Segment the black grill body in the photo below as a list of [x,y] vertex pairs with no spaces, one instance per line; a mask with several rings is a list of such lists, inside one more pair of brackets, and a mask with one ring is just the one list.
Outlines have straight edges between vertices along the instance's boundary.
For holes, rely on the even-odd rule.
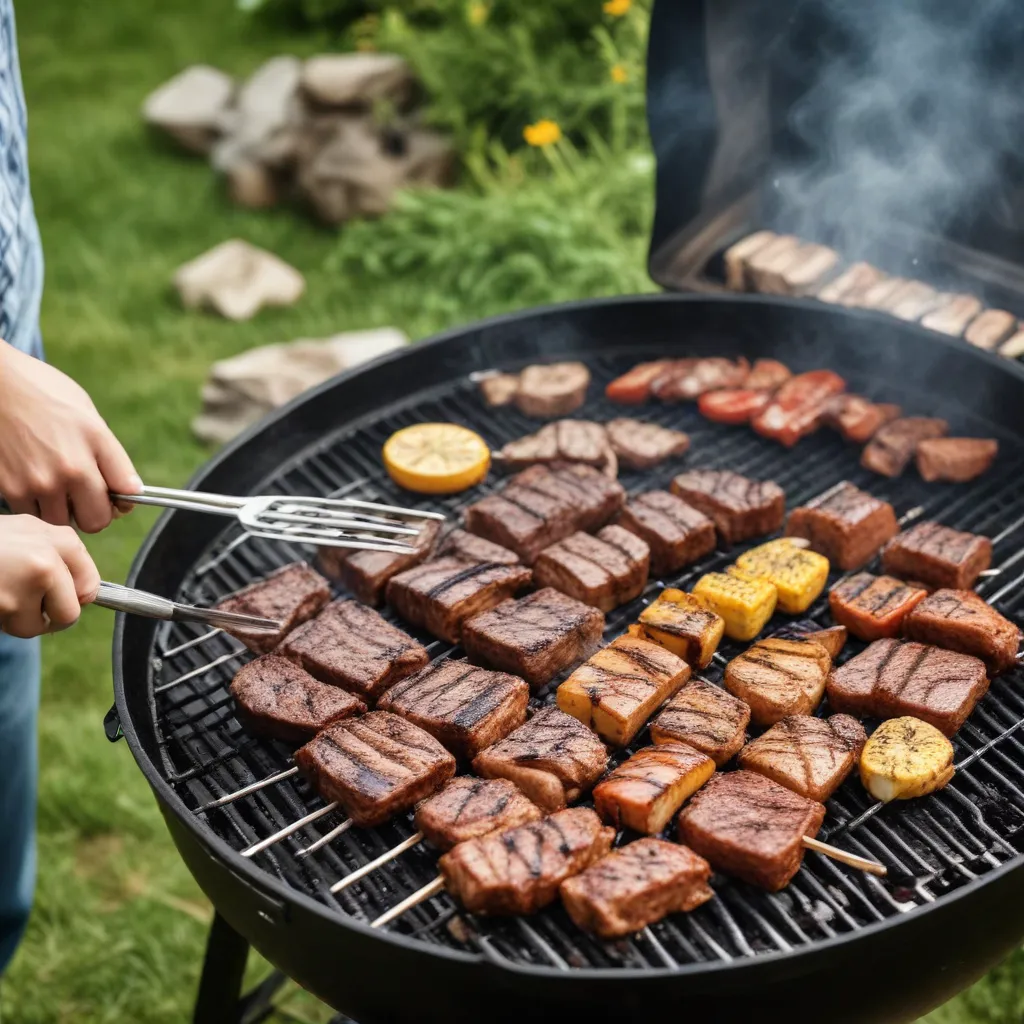
[[[158,688],[231,649],[194,647],[172,660],[159,655],[196,634],[119,616],[114,643],[115,702],[125,735],[163,810],[174,841],[218,912],[271,961],[322,999],[362,1022],[636,1018],[663,1008],[684,1008],[697,1019],[730,1021],[766,1011],[794,1021],[910,1022],[980,976],[1024,937],[1024,745],[1017,731],[1024,719],[1021,669],[999,679],[955,741],[958,776],[942,794],[877,811],[854,780],[830,801],[823,838],[886,862],[891,876],[883,883],[809,855],[791,889],[774,897],[717,877],[717,898],[691,915],[675,917],[630,940],[601,944],[580,934],[557,906],[525,922],[469,919],[443,894],[378,933],[367,922],[435,876],[435,858],[422,845],[335,898],[327,886],[411,833],[407,818],[374,830],[353,830],[304,861],[295,852],[341,820],[332,816],[249,860],[238,851],[323,804],[294,780],[204,816],[194,813],[202,803],[288,766],[288,747],[248,737],[235,722],[225,688],[240,661],[230,660],[165,691]],[[604,420],[622,411],[598,397],[604,382],[641,359],[659,355],[771,355],[798,371],[826,365],[846,377],[852,390],[950,420],[951,432],[999,437],[1002,451],[993,471],[972,485],[924,485],[912,471],[895,482],[873,477],[858,467],[859,450],[823,431],[788,452],[742,428],[704,422],[692,406],[650,406],[640,416],[689,430],[694,441],[686,466],[723,466],[781,483],[791,508],[846,477],[893,502],[899,515],[920,504],[929,518],[996,537],[995,563],[1004,569],[980,591],[1017,622],[1024,591],[1024,561],[1015,557],[1024,538],[1024,369],[961,343],[880,316],[757,297],[660,296],[581,303],[510,316],[446,334],[323,386],[259,425],[219,455],[193,482],[196,488],[229,493],[331,491],[409,502],[382,475],[378,446],[392,430],[418,420],[446,418],[480,430],[493,446],[537,427],[514,412],[486,410],[466,377],[471,371],[567,357],[584,359],[595,374],[589,403],[578,415]],[[298,555],[282,545],[246,540],[214,519],[175,511],[162,517],[137,558],[130,584],[207,603]],[[731,562],[737,551],[718,551],[679,577],[650,583],[647,599],[664,585],[689,586],[701,573]],[[677,467],[621,477],[631,492],[664,485]],[[643,598],[609,616],[609,638],[635,618]],[[481,491],[424,505],[455,513]],[[824,620],[824,601],[811,610]],[[538,699],[553,700],[553,684]]]

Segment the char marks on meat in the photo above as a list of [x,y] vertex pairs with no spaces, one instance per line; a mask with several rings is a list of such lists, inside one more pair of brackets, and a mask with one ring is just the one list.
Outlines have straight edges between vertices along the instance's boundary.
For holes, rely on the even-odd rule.
[[668,458],[683,455],[690,446],[689,436],[681,431],[669,429],[656,424],[627,418],[616,418],[605,425],[608,440],[620,464],[628,469],[645,469],[652,468]]
[[1003,310],[987,309],[978,315],[967,327],[964,334],[966,340],[977,347],[990,350],[996,348],[1018,329],[1018,321],[1013,314]]
[[940,296],[938,305],[921,319],[922,326],[952,336],[961,336],[968,325],[981,310],[981,303],[976,297],[965,294],[945,294]]
[[507,443],[497,454],[503,465],[511,469],[521,469],[534,464],[549,464],[557,462],[577,462],[601,468],[608,465],[611,448],[605,427],[600,423],[584,420],[563,419],[546,425],[535,433]]
[[919,442],[931,438],[941,437],[947,433],[948,425],[945,420],[925,417],[904,417],[885,424],[875,434],[862,453],[861,464],[864,468],[888,477],[896,477],[901,474],[914,456]]
[[757,642],[726,665],[724,681],[729,692],[749,705],[753,720],[761,725],[771,725],[788,715],[813,713],[823,695],[831,664],[827,649],[812,641],[769,638]]
[[848,639],[848,629],[844,626],[822,627],[812,620],[799,620],[789,623],[775,631],[772,636],[778,638],[804,640],[810,640],[818,643],[826,648],[834,664]]
[[690,471],[675,477],[671,486],[672,492],[713,520],[723,544],[729,545],[779,529],[783,522],[785,507],[785,495],[781,488],[772,481],[755,481],[728,470],[703,469]]
[[843,394],[834,397],[824,407],[823,422],[839,430],[845,439],[854,443],[865,444],[884,424],[900,417],[901,411],[899,406],[891,404],[877,404],[859,395]]
[[706,392],[721,389],[742,387],[749,373],[749,362],[742,357],[734,361],[721,357],[674,360],[651,385],[652,395],[664,401],[694,400]]
[[916,451],[916,464],[921,477],[928,482],[938,481],[965,482],[974,479],[989,469],[998,452],[998,442],[993,439],[971,438],[933,438],[919,441]]
[[519,558],[515,553],[497,544],[459,528],[452,530],[441,539],[436,552],[437,557],[451,556],[465,562],[475,564],[487,563],[511,565],[519,564]]
[[693,679],[684,685],[666,705],[651,725],[651,736],[656,744],[672,741],[682,742],[712,758],[719,767],[728,762],[742,747],[745,739],[745,732],[750,720],[750,706],[719,687],[702,679]]
[[578,362],[563,362],[529,366],[520,373],[514,401],[524,415],[544,419],[565,416],[576,410],[584,403],[591,374],[585,364]]
[[504,779],[485,780],[467,776],[454,777],[443,788],[416,806],[415,826],[433,846],[443,851],[449,850],[459,843],[478,838],[493,832],[513,828],[541,818],[544,813],[510,782]]
[[863,640],[870,641],[898,635],[907,615],[926,595],[926,591],[890,576],[875,576],[871,573],[861,572],[841,581],[834,586],[829,596],[830,609],[835,620],[848,628],[853,635]]
[[704,514],[677,496],[666,491],[650,491],[636,496],[629,501],[619,518],[619,525],[640,537],[650,548],[650,570],[654,575],[672,574],[714,550],[716,540],[714,523]]
[[953,529],[932,521],[922,521],[895,536],[882,550],[882,561],[885,571],[893,575],[918,581],[935,588],[967,589],[973,587],[980,573],[991,566],[992,544],[989,538]]
[[885,277],[878,269],[864,262],[856,262],[821,288],[816,296],[824,302],[853,306],[859,304],[860,297],[867,291]]

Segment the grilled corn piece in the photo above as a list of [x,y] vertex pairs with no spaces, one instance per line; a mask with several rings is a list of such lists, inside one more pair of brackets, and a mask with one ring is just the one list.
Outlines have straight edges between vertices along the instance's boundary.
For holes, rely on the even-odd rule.
[[778,593],[777,606],[783,612],[794,614],[805,612],[825,588],[829,571],[829,560],[820,554],[793,543],[792,538],[781,538],[754,547],[737,558],[735,567],[748,575],[766,580],[776,587]]
[[863,785],[872,796],[885,803],[895,799],[906,799],[922,796],[944,787],[954,775],[952,743],[932,725],[911,716],[885,720],[867,741],[860,756],[860,775]]
[[701,599],[725,621],[725,634],[734,639],[743,641],[753,639],[763,628],[775,610],[777,599],[777,590],[774,584],[731,568],[728,573],[709,573],[704,575],[693,588],[693,595]]
[[700,599],[679,589],[668,588],[644,611],[639,618],[639,628],[643,635],[682,658],[693,667],[704,668],[709,664],[724,634],[725,620]]

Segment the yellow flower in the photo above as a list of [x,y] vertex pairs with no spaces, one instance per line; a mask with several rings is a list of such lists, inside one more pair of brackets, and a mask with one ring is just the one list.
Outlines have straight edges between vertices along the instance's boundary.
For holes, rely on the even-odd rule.
[[527,126],[524,130],[523,135],[525,140],[530,146],[539,147],[551,145],[558,142],[562,137],[561,129],[556,122],[542,119],[534,124]]
[[613,82],[617,84],[623,84],[628,81],[629,76],[626,68],[622,63],[617,63],[610,68],[610,76]]
[[467,17],[469,22],[474,26],[482,26],[487,19],[489,14],[489,6],[481,0],[473,0],[468,4],[467,11]]
[[606,14],[617,17],[624,16],[629,10],[631,6],[631,0],[607,0],[603,5],[603,9]]

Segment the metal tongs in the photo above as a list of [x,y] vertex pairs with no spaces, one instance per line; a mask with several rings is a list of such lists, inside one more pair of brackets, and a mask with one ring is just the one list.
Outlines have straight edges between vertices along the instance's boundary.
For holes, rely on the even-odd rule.
[[385,505],[349,498],[274,496],[238,497],[160,487],[144,486],[138,494],[111,494],[112,501],[202,512],[235,518],[251,536],[323,546],[403,553],[416,549],[410,539],[418,536],[426,521],[443,521],[445,517],[441,514]]

